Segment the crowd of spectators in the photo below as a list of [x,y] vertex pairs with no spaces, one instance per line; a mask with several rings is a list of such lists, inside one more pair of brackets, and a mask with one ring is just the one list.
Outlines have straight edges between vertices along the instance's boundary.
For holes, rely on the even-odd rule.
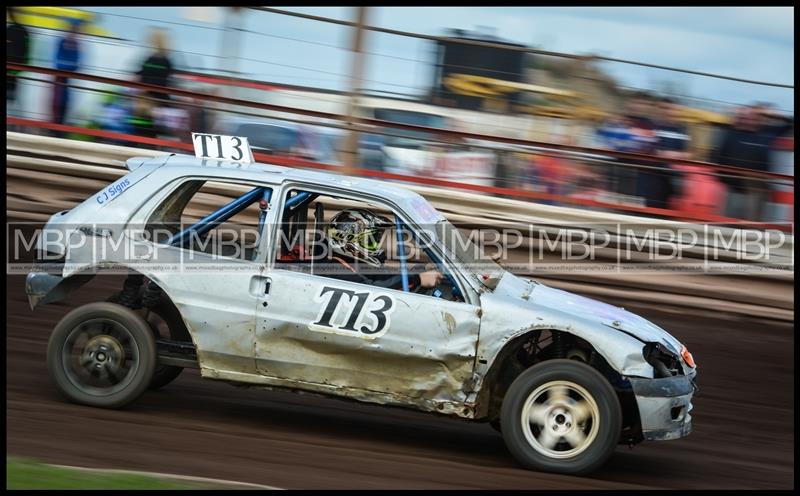
[[[672,99],[638,94],[631,96],[622,113],[610,116],[596,127],[593,146],[600,149],[643,155],[643,157],[629,156],[606,165],[601,174],[595,176],[592,186],[604,192],[613,194],[618,201],[630,200],[655,209],[669,209],[758,221],[765,220],[765,209],[772,186],[762,177],[745,176],[734,171],[683,162],[700,160],[691,151],[692,138],[682,106]],[[778,115],[769,105],[757,103],[737,108],[729,125],[716,126],[709,159],[711,163],[757,171],[769,172],[773,147],[778,138],[791,135],[794,120]],[[567,170],[580,170],[579,164],[574,160],[561,160],[555,163],[551,157],[533,157],[532,167],[539,172],[532,174],[547,192],[553,191],[542,176],[568,176]],[[555,165],[562,170],[553,171]]]
[[[98,111],[92,111],[87,121],[79,123],[85,127],[149,137],[183,138],[187,129],[203,132],[211,127],[209,114],[199,100],[177,98],[167,93],[124,88],[112,89],[101,98]],[[131,78],[135,82],[165,87],[175,87],[175,65],[170,54],[167,30],[159,28],[151,28],[146,45],[150,51],[141,60]],[[67,30],[57,37],[52,47],[52,67],[63,72],[80,72],[86,68],[85,46],[81,39],[86,24],[79,19],[68,19]],[[75,81],[63,74],[53,77],[49,98],[48,119],[51,123],[63,125],[75,123],[77,111]],[[31,64],[31,32],[18,19],[19,14],[16,8],[7,8],[7,58],[10,63]],[[18,77],[19,71],[9,70],[7,76],[7,115],[15,117],[25,117],[26,113],[22,111]],[[67,133],[57,129],[50,133],[57,137],[75,137],[75,133]],[[108,138],[101,141],[119,142]]]

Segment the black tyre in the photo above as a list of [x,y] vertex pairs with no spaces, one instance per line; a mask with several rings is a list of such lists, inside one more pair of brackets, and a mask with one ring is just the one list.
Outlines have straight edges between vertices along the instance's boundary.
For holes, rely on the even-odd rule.
[[72,401],[91,406],[109,408],[120,408],[134,401],[146,391],[152,379],[157,360],[155,339],[149,326],[141,317],[126,307],[114,303],[98,302],[82,306],[67,314],[56,326],[49,340],[47,352],[47,363],[49,375],[59,391]]
[[589,473],[604,464],[614,451],[621,433],[622,413],[615,391],[604,377],[592,367],[574,360],[559,359],[543,362],[530,368],[517,377],[506,393],[501,408],[502,435],[509,450],[520,463],[529,469],[578,475]]
[[170,365],[158,364],[154,373],[153,378],[148,387],[151,390],[157,390],[167,385],[176,379],[183,371],[183,367]]
[[[145,318],[153,331],[155,338],[168,337],[173,340],[190,342],[191,338],[186,329],[179,311],[166,299],[162,296],[154,306],[150,309]],[[183,367],[161,364],[157,363],[153,378],[149,386],[149,390],[157,390],[175,380],[183,372]],[[117,303],[121,297],[119,291],[107,299],[107,301]]]

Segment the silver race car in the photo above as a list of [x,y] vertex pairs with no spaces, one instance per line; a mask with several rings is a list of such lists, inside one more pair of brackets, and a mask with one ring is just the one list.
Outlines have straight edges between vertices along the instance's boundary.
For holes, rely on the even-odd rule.
[[[526,468],[583,475],[603,465],[617,445],[678,438],[689,435],[696,371],[692,355],[677,339],[647,320],[622,309],[515,276],[496,263],[421,196],[405,188],[384,182],[254,163],[246,138],[195,134],[196,156],[176,154],[127,160],[127,174],[74,208],[51,216],[37,241],[38,261],[25,283],[31,307],[61,300],[100,273],[119,274],[120,291],[70,311],[52,331],[47,356],[49,373],[58,390],[73,402],[114,409],[130,403],[147,391],[171,383],[185,367],[199,368],[203,377],[244,385],[309,392],[487,422],[500,431],[510,451]],[[393,273],[402,283],[397,287],[375,285],[343,276],[353,268],[331,263],[323,240],[332,212],[349,206],[377,211],[391,224],[380,241],[390,254],[381,266],[363,269]],[[419,270],[437,270],[442,281],[435,287],[410,284]]]

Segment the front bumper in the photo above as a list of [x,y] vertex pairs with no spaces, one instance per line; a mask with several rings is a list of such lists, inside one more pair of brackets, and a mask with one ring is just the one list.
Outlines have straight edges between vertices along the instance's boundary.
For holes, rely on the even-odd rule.
[[666,440],[677,439],[688,435],[692,430],[692,418],[689,412],[692,410],[691,400],[697,388],[695,382],[696,373],[689,376],[678,376],[667,378],[652,379],[640,378],[629,378],[638,405],[643,436],[647,440]]

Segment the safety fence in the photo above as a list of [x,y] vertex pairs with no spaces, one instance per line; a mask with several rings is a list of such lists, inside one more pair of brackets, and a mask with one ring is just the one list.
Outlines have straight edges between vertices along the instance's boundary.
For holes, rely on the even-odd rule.
[[[275,117],[291,121],[290,115],[302,115],[307,123],[343,130],[353,129],[370,136],[386,136],[408,140],[411,132],[416,140],[420,134],[432,146],[452,146],[456,141],[474,151],[489,151],[497,165],[482,177],[462,178],[457,167],[448,167],[448,158],[458,154],[439,153],[436,163],[429,161],[424,166],[399,173],[387,168],[361,167],[351,172],[358,175],[476,192],[485,194],[689,221],[724,223],[737,226],[757,226],[787,230],[793,219],[790,208],[793,203],[793,167],[784,167],[785,173],[757,171],[692,160],[671,161],[671,167],[664,168],[664,158],[654,156],[480,134],[414,125],[357,116],[353,118],[337,114],[243,100],[98,76],[16,64],[7,64],[8,69],[89,81],[189,99],[180,105],[199,106],[212,102],[226,106],[225,112],[242,114],[241,109],[268,112]],[[613,176],[615,181],[628,183],[628,191],[641,175],[653,178],[661,184],[672,183],[678,175],[682,176],[688,191],[684,196],[695,194],[703,204],[651,206],[644,205],[630,194],[609,194],[608,188],[597,187],[598,171]],[[744,178],[779,207],[779,215],[771,215],[770,222],[754,222],[721,215],[715,211],[725,196],[719,193],[726,178]],[[185,129],[185,140],[155,138],[77,126],[69,126],[38,120],[7,117],[7,124],[94,137],[103,139],[190,151],[189,129]],[[528,162],[533,156],[539,164],[549,160],[560,161],[560,169],[570,171],[567,176],[554,179],[539,177],[531,179],[532,186],[520,187],[528,179],[516,173],[527,168]],[[281,165],[331,170],[343,170],[335,164],[272,153],[268,156],[270,161]],[[566,187],[570,181],[588,183],[586,187]],[[399,161],[413,155],[399,153]],[[476,159],[476,152],[464,160]],[[97,88],[86,88],[95,91],[105,91]],[[355,124],[342,124],[348,120]]]

